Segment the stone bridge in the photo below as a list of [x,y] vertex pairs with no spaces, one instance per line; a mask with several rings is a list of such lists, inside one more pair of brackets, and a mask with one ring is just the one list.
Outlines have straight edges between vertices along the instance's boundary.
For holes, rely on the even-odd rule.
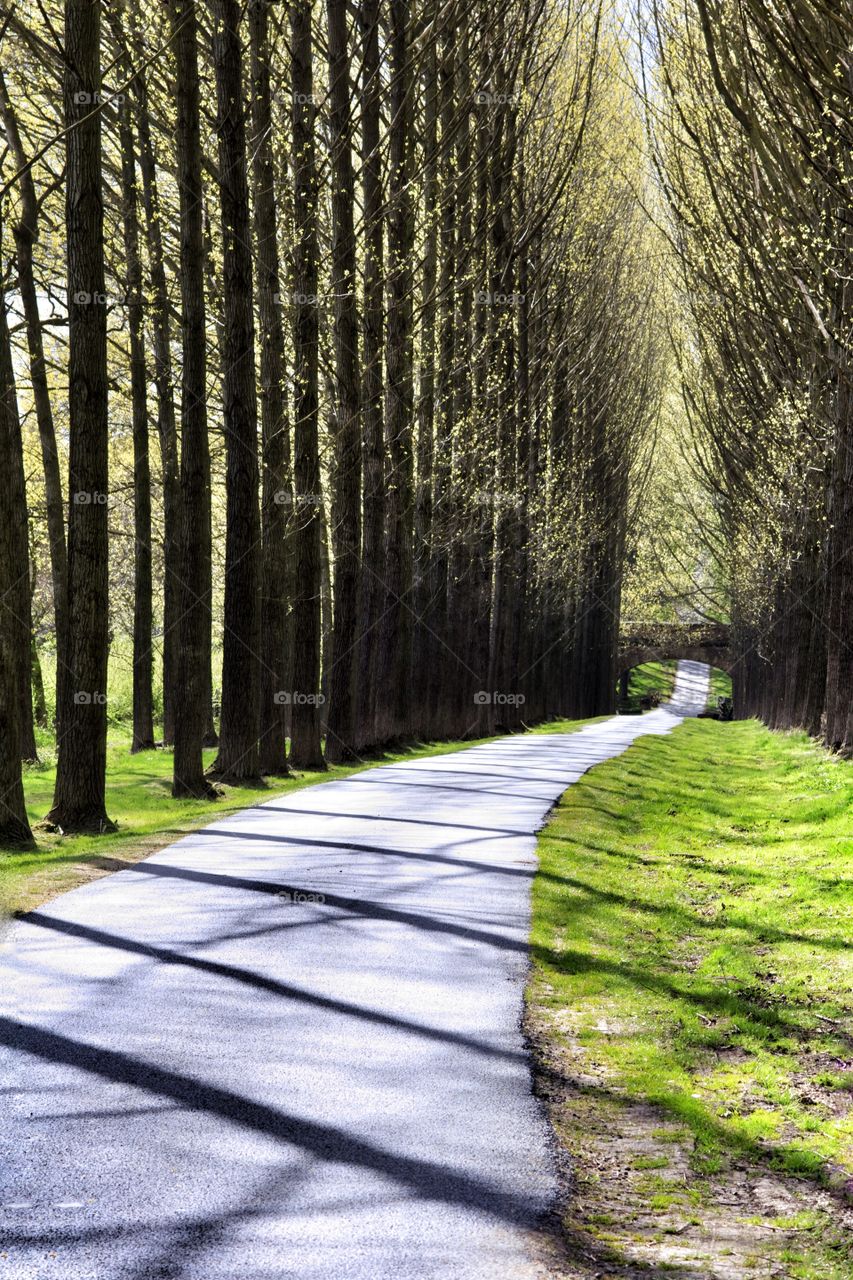
[[629,621],[623,623],[620,630],[617,669],[619,674],[645,662],[669,659],[682,659],[700,662],[730,672],[735,659],[730,646],[730,629],[726,623],[642,623]]

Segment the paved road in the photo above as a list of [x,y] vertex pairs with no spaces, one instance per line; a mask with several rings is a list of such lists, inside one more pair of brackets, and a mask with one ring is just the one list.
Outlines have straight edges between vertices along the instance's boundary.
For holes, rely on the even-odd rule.
[[[593,765],[623,751],[640,734],[669,732],[680,716],[663,709],[645,716],[614,718],[572,735],[525,735],[322,784],[216,822],[130,869],[63,895],[12,928],[0,959],[2,1088],[15,1102],[4,1107],[0,1275],[15,1280],[404,1280],[526,1280],[539,1275],[534,1234],[555,1188],[548,1133],[532,1091],[520,1026],[536,830],[561,792]],[[682,663],[675,706],[686,714],[704,697],[706,670]]]

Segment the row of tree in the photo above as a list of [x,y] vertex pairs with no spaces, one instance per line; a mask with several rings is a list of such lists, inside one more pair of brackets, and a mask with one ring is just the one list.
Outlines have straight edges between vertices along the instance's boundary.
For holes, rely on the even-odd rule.
[[851,396],[851,338],[853,334],[853,108],[853,13],[830,0],[698,0],[686,13],[656,5],[647,35],[656,48],[656,72],[649,71],[649,109],[659,170],[672,215],[669,225],[685,325],[679,346],[684,403],[692,428],[695,465],[711,498],[713,516],[702,529],[706,554],[716,565],[729,602],[737,655],[735,674],[738,714],[759,716],[776,728],[802,727],[846,755],[853,754],[853,400]]
[[[0,308],[0,473],[6,478],[0,530],[0,697],[5,729],[0,747],[3,839],[28,841],[19,762],[35,754],[33,680],[41,675],[32,619],[50,610],[55,627],[57,780],[50,820],[64,830],[105,830],[108,652],[127,621],[133,647],[133,749],[173,744],[175,795],[214,795],[216,779],[234,782],[347,760],[398,740],[482,734],[559,714],[591,715],[612,705],[622,571],[660,397],[663,358],[645,216],[642,122],[624,81],[619,32],[601,3],[406,0],[212,2],[131,0],[103,11],[89,0],[21,2],[2,18],[2,253],[5,305]],[[203,747],[217,745],[214,768],[204,771]]]

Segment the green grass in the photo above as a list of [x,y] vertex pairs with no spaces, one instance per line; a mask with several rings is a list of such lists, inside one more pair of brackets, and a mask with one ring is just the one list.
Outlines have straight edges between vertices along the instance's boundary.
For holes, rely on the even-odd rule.
[[717,698],[722,697],[732,698],[732,684],[731,677],[723,670],[712,667],[710,671],[708,701],[708,706],[716,710],[717,705]]
[[643,663],[631,669],[629,680],[629,699],[636,700],[647,695],[658,694],[661,701],[666,701],[672,694],[677,666],[677,660],[668,659],[657,662]]
[[[796,1187],[804,1184],[838,1193],[853,1172],[853,764],[832,758],[803,735],[775,735],[753,722],[696,721],[665,737],[644,737],[622,757],[598,767],[567,792],[539,842],[541,869],[534,886],[533,973],[528,1000],[545,1042],[596,1083],[603,1109],[606,1099],[654,1111],[658,1125],[675,1125],[695,1179],[723,1178],[732,1166],[774,1171]],[[803,1226],[803,1269],[785,1273],[813,1277],[853,1275],[853,1260],[827,1233]]]
[[[65,835],[39,830],[37,825],[50,809],[55,777],[55,753],[51,736],[40,734],[40,763],[25,767],[24,782],[28,811],[38,846],[35,851],[19,852],[0,849],[0,911],[16,914],[31,909],[57,894],[149,855],[194,829],[247,806],[317,783],[333,780],[375,765],[446,753],[475,744],[471,741],[430,743],[374,758],[364,764],[332,767],[321,773],[305,773],[289,778],[270,778],[264,787],[222,787],[223,797],[215,801],[172,798],[172,752],[164,749],[130,754],[128,726],[112,723],[108,740],[106,803],[108,816],[119,826],[117,832],[100,835]],[[543,732],[571,732],[584,722],[556,721],[540,727]],[[206,765],[211,763],[216,751],[206,752]]]

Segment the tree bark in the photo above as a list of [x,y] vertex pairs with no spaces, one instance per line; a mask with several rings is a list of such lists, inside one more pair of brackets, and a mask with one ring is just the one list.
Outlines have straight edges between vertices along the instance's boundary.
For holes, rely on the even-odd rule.
[[181,323],[183,356],[181,398],[181,463],[180,642],[176,702],[173,795],[211,797],[216,794],[204,775],[202,746],[209,714],[210,610],[211,586],[210,473],[206,402],[206,348],[203,217],[197,35],[198,24],[195,0],[176,0],[172,15],[176,72],[177,140],[177,172],[180,202]]
[[112,828],[106,812],[105,793],[107,718],[106,694],[109,635],[108,556],[108,401],[101,133],[101,113],[92,109],[100,93],[100,8],[87,0],[66,0],[64,97],[66,136],[66,227],[69,316],[69,467],[71,498],[68,526],[68,677],[62,709],[55,792],[49,821],[66,831],[100,832]]
[[296,769],[320,769],[325,767],[321,746],[319,697],[321,621],[321,550],[320,473],[318,439],[318,271],[317,219],[318,189],[314,124],[313,49],[310,0],[294,0],[291,10],[291,72],[294,173],[294,322],[296,589],[294,600],[294,637],[293,690],[286,691],[292,700],[292,731],[291,762]]
[[134,546],[133,693],[132,752],[154,748],[152,668],[152,605],[151,501],[146,363],[143,320],[143,278],[139,239],[134,146],[130,105],[127,99],[122,107],[120,131],[122,174],[122,207],[126,269],[126,311],[129,329],[133,449]]
[[260,773],[283,776],[289,772],[287,761],[287,706],[282,696],[291,686],[290,604],[293,590],[290,526],[293,497],[290,431],[284,395],[285,349],[281,302],[281,272],[278,247],[278,218],[270,77],[269,0],[252,0],[248,10],[251,49],[252,121],[254,136],[252,144],[257,297],[260,328],[260,405],[262,436],[262,556]]
[[354,183],[352,159],[352,109],[346,0],[327,0],[332,200],[332,259],[331,274],[334,305],[335,402],[334,409],[334,489],[332,507],[332,538],[334,558],[333,632],[325,754],[331,763],[353,759],[356,747],[355,661],[358,623],[361,471],[361,402],[358,355],[358,322],[356,298],[356,249],[354,227]]
[[[22,562],[19,532],[21,524],[26,526],[13,486],[9,482],[21,466],[20,449],[20,430],[13,386],[9,379],[12,363],[0,353],[0,476],[5,480],[0,485],[0,601],[7,607],[0,607],[0,766],[0,848],[18,849],[32,847],[33,842],[26,811],[21,768],[22,748],[20,717],[20,664],[18,650],[21,642],[20,623],[10,603],[22,578],[29,594],[29,569],[28,550]],[[3,329],[7,330],[4,300],[0,305]]]
[[260,526],[256,388],[255,383],[251,232],[248,186],[242,60],[239,34],[240,8],[237,0],[215,0],[213,50],[218,111],[216,128],[219,144],[220,202],[223,263],[224,368],[223,389],[226,454],[226,531],[222,695],[219,750],[215,770],[225,781],[240,782],[259,778],[260,690]]
[[379,629],[384,600],[383,576],[384,572],[385,473],[383,395],[383,197],[380,143],[382,89],[379,47],[379,0],[362,0],[359,10],[363,74],[361,128],[362,195],[363,210],[363,355],[362,362],[363,442],[362,569],[360,590],[357,677],[356,743],[362,749],[376,743],[376,688]]
[[412,172],[411,75],[409,40],[409,0],[389,0],[390,22],[389,162],[387,322],[386,357],[386,439],[387,443],[385,577],[387,591],[385,611],[380,630],[377,683],[379,700],[377,726],[380,743],[405,738],[411,730],[412,627],[412,550],[413,524],[412,435],[413,417],[412,260],[414,244],[411,181]]
[[29,520],[27,506],[22,438],[10,335],[8,325],[4,291],[0,287],[0,361],[3,367],[0,379],[9,465],[3,472],[8,503],[15,516],[9,531],[11,564],[15,569],[12,582],[3,596],[2,606],[8,615],[9,632],[13,642],[12,654],[16,675],[17,713],[16,717],[19,748],[23,760],[34,761],[37,757],[34,727],[32,688],[32,613],[29,559]]
[[140,166],[151,296],[150,315],[154,377],[157,399],[157,424],[162,480],[163,524],[163,626],[162,635],[163,742],[166,746],[174,743],[180,639],[180,478],[173,375],[170,306],[164,256],[161,207],[158,188],[155,156],[151,136],[147,87],[144,72],[140,71],[133,83],[136,95]]
[[64,683],[68,672],[66,653],[68,622],[67,590],[68,574],[65,520],[60,464],[45,362],[41,320],[35,281],[33,247],[38,238],[38,208],[32,170],[27,165],[17,120],[3,77],[0,70],[0,113],[7,142],[19,172],[20,215],[13,231],[16,247],[18,286],[25,318],[30,370],[30,381],[42,454],[56,639],[56,734],[61,737],[60,710],[65,701]]

